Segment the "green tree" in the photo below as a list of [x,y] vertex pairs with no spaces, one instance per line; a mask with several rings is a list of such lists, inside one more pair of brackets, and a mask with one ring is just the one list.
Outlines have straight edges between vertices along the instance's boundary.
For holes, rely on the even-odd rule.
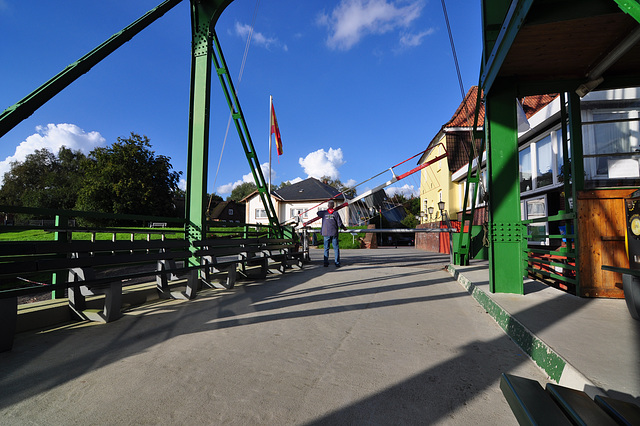
[[119,138],[111,146],[96,148],[90,153],[84,167],[84,183],[80,191],[76,208],[82,210],[124,214],[136,214],[160,216],[172,216],[176,214],[173,199],[178,190],[178,182],[181,173],[172,170],[169,157],[155,154],[147,137],[138,135],[132,132],[129,138]]
[[402,224],[408,228],[413,229],[418,225],[418,220],[415,216],[415,215],[408,213],[405,217],[401,222]]
[[38,150],[31,154],[27,155],[23,162],[13,162],[9,172],[5,173],[3,185],[0,189],[0,203],[5,204],[32,207],[60,209],[72,209],[76,203],[77,197],[82,184],[82,165],[87,157],[79,151],[74,151],[63,146],[56,155],[46,148]]
[[291,185],[293,184],[289,181],[283,181],[275,188],[273,189],[280,189]]
[[339,191],[344,193],[347,197],[352,198],[356,196],[357,192],[354,188],[350,188],[345,185],[338,179],[334,179],[328,176],[322,176],[320,179],[322,182],[338,190]]
[[240,201],[248,195],[255,191],[258,187],[252,182],[244,182],[233,189],[229,197],[227,197],[227,200]]

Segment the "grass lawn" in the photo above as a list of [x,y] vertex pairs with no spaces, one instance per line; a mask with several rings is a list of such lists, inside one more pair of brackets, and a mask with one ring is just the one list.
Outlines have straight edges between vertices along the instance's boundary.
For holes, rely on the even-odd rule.
[[[54,232],[50,232],[38,229],[30,229],[11,232],[4,232],[0,233],[0,241],[53,241],[55,236]],[[184,238],[184,234],[181,228],[164,228],[165,233],[167,239],[180,239]],[[92,233],[86,232],[73,232],[72,236],[73,240],[91,240]],[[147,237],[146,231],[139,228],[132,228],[130,231],[135,233],[134,240],[145,240]],[[112,231],[96,233],[96,240],[111,240],[113,235]],[[120,232],[116,234],[117,240],[130,240],[132,234],[128,232]],[[161,239],[161,234],[151,234],[151,240]]]

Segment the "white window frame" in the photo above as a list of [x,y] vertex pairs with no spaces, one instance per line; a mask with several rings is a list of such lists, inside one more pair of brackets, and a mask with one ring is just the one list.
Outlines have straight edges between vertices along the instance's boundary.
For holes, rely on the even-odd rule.
[[266,211],[266,209],[262,208],[256,208],[255,211],[255,218],[258,219],[264,219],[268,218]]
[[[594,121],[594,114],[620,114],[622,119],[636,119],[636,121],[630,121],[630,126],[636,126],[634,130],[638,131],[640,114],[637,107],[601,108],[584,109],[582,118],[583,122],[583,143],[585,154],[597,154],[597,148],[595,142],[595,127],[599,124],[587,124]],[[586,179],[594,181],[599,180],[606,180],[610,179],[608,174],[598,174],[598,157],[587,157],[585,163]],[[636,141],[636,145],[635,149],[640,149],[640,141]],[[629,157],[638,160],[638,157],[634,157],[630,155]],[[630,177],[627,179],[637,179],[637,177]],[[627,116],[621,116],[624,112]],[[618,179],[626,179],[624,178],[615,178]]]
[[[547,195],[545,194],[540,196],[530,198],[522,199],[521,202],[521,214],[522,220],[526,220],[533,219],[540,217],[548,217],[549,212],[548,210]],[[529,202],[530,203],[541,200],[543,201],[544,209],[544,213],[542,216],[530,215],[535,217],[530,217],[527,206]],[[537,223],[533,225],[527,225],[527,233],[531,235],[529,228],[534,226],[537,227],[544,227],[544,236],[549,234],[548,222],[543,222],[541,223]],[[528,240],[528,244],[539,245],[549,245],[549,238],[542,240]]]
[[294,218],[300,216],[298,215],[302,215],[302,218],[308,218],[308,213],[307,209],[301,208],[294,207],[290,208],[290,218]]
[[[530,147],[531,163],[531,189],[526,191],[521,191],[521,195],[533,195],[537,193],[548,191],[555,188],[563,186],[563,182],[559,182],[558,159],[558,154],[562,155],[562,135],[560,126],[555,126],[549,130],[536,136],[535,138],[519,147],[519,152]],[[551,167],[552,173],[552,184],[541,187],[537,187],[538,182],[537,175],[538,168],[537,147],[537,143],[547,137],[551,137],[552,163]],[[566,159],[562,161],[566,164]],[[517,183],[520,185],[520,181]]]

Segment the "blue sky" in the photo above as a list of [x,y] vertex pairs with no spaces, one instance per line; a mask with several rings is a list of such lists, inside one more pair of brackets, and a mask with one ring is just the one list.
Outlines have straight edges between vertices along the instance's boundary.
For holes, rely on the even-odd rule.
[[[439,0],[235,0],[223,13],[216,28],[260,162],[268,163],[269,98],[272,94],[285,152],[278,160],[274,150],[272,165],[272,183],[327,175],[357,184],[425,149],[440,128],[453,114],[462,101],[441,4]],[[189,1],[184,1],[108,57],[0,139],[0,174],[4,174],[11,160],[21,160],[32,150],[48,146],[55,152],[61,144],[88,152],[96,146],[110,144],[132,132],[149,136],[155,152],[170,157],[175,170],[186,171],[190,57],[190,32]],[[35,0],[30,2],[14,0],[0,0],[0,109],[5,110],[67,66],[160,3],[162,0],[109,0],[100,2]],[[226,197],[234,185],[251,178],[249,167],[233,125],[228,132],[220,169],[217,173],[229,115],[218,81],[213,81],[209,168],[209,190]],[[481,50],[481,21],[479,0],[447,0],[446,4],[466,91],[478,81]],[[257,6],[254,30],[241,81],[239,76],[248,33]],[[417,193],[419,173],[397,183],[396,187]],[[359,192],[392,178],[390,173],[357,188]],[[417,165],[413,160],[395,172],[403,172]]]

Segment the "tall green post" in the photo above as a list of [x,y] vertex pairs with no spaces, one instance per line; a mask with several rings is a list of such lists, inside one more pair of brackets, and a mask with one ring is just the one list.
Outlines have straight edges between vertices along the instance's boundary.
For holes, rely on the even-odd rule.
[[[223,10],[233,0],[191,0],[192,41],[191,85],[190,94],[189,125],[186,200],[187,237],[191,243],[203,238],[205,230],[205,216],[204,193],[206,195],[209,143],[210,102],[212,63],[212,39],[216,22]],[[192,265],[199,264],[199,259],[192,257],[189,262]]]
[[521,221],[519,175],[519,164],[516,105],[516,86],[503,81],[495,83],[486,97],[488,140],[487,158],[489,194],[490,198],[489,211],[490,244],[489,249],[490,292],[523,294],[522,244],[523,238]]

